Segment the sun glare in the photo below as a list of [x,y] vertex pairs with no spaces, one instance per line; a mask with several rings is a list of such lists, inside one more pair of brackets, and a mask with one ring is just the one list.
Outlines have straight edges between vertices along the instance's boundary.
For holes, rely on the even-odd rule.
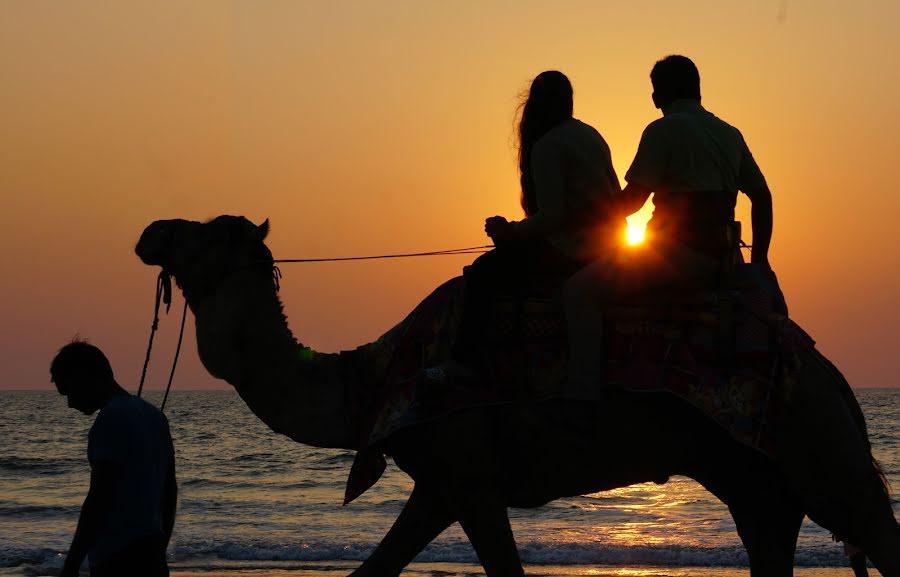
[[635,224],[629,223],[626,229],[626,241],[628,245],[637,245],[643,242],[645,237],[645,224]]

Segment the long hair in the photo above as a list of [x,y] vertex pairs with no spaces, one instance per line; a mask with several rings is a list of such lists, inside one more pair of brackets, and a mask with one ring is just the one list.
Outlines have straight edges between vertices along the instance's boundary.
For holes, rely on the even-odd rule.
[[531,155],[535,143],[552,128],[565,120],[570,119],[573,114],[573,90],[569,80],[561,71],[544,71],[535,77],[524,100],[519,106],[518,141],[518,161],[520,173],[521,195],[521,205],[527,217],[537,212],[535,187],[531,169]]

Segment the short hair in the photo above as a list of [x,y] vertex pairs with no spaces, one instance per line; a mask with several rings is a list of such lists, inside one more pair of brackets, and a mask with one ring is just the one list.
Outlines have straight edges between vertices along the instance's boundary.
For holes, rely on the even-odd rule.
[[82,379],[109,381],[115,378],[110,364],[107,358],[99,348],[77,337],[73,341],[62,347],[52,361],[50,368],[51,378],[55,383],[59,383],[59,379],[65,379],[75,377]]
[[657,101],[661,106],[679,99],[701,99],[699,71],[694,63],[687,57],[680,55],[669,55],[655,64],[650,74],[652,84]]

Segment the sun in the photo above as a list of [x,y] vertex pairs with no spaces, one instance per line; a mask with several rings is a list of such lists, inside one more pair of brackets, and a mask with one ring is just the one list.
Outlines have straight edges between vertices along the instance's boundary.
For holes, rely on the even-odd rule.
[[645,242],[645,233],[647,224],[651,220],[654,206],[649,198],[640,210],[626,217],[627,228],[626,228],[624,241],[629,246],[636,247]]
[[642,223],[628,223],[626,230],[626,240],[627,244],[632,246],[640,244],[644,241],[645,235],[645,225]]

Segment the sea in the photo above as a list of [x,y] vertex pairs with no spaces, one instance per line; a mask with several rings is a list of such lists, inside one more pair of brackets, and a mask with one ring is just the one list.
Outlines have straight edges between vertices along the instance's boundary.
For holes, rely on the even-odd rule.
[[[348,574],[368,556],[395,519],[412,487],[411,480],[391,463],[380,482],[352,504],[342,507],[343,488],[354,456],[353,452],[304,446],[272,432],[254,416],[233,391],[173,391],[166,408],[176,449],[179,501],[175,533],[168,553],[173,576],[286,577],[335,577]],[[511,522],[527,574],[558,577],[592,575],[683,577],[748,575],[747,558],[726,508],[690,478],[674,477],[666,485],[646,484],[556,501],[536,509],[510,510]],[[52,391],[0,391],[0,576],[58,575],[90,481],[85,439],[93,419],[68,408],[64,399]],[[863,389],[856,392],[868,422],[873,448],[895,489],[900,490],[900,389]],[[453,525],[419,555],[404,574],[417,577],[452,577],[484,574],[459,525]],[[829,532],[805,520],[795,560],[797,576],[852,576],[840,544],[833,542]],[[151,391],[145,398],[158,405],[162,396]],[[900,512],[900,499],[893,498],[895,516]]]

